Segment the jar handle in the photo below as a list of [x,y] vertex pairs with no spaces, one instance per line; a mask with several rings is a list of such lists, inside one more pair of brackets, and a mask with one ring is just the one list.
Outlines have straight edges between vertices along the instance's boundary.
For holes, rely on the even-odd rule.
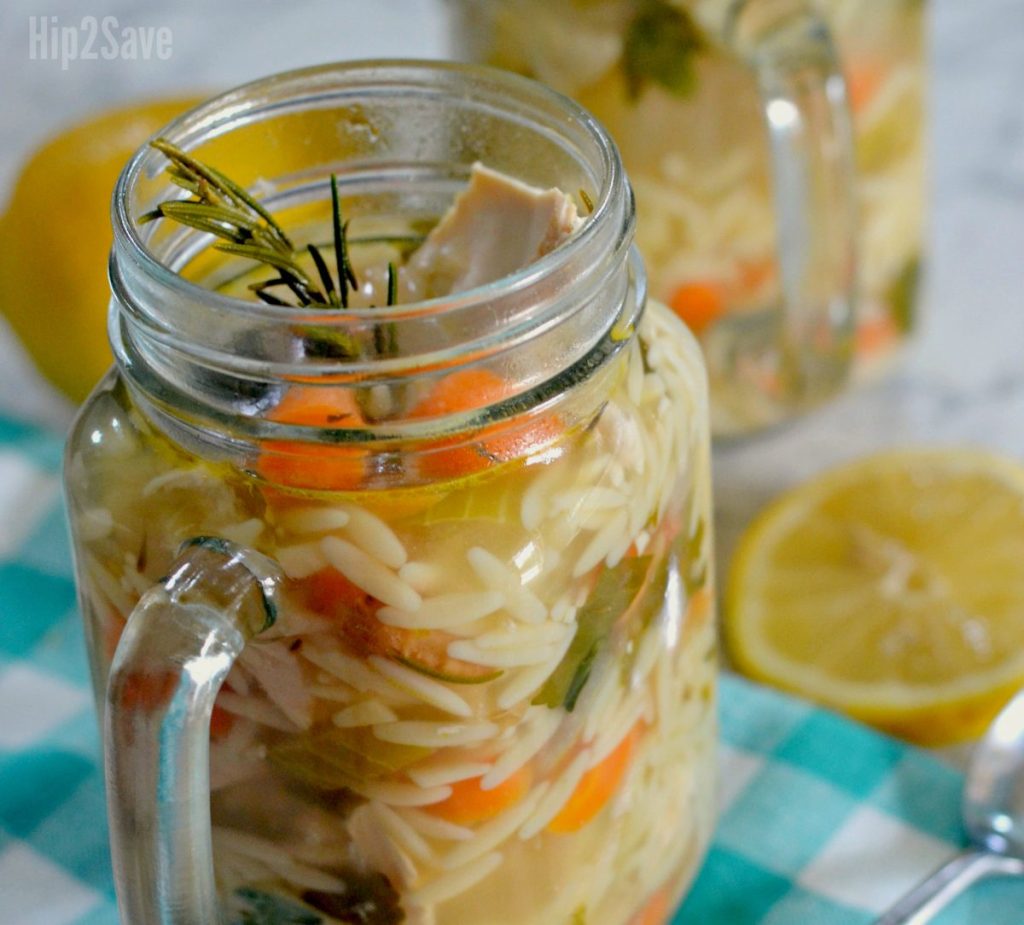
[[207,925],[220,921],[213,875],[209,785],[209,740],[211,715],[217,693],[247,641],[274,622],[279,572],[268,558],[218,538],[200,537],[185,544],[168,577],[145,593],[135,608],[116,648],[107,689],[104,737],[105,767],[112,856],[121,920],[132,925]]
[[778,240],[777,254],[784,304],[773,333],[778,379],[776,400],[786,409],[814,406],[843,387],[851,369],[857,290],[857,224],[853,128],[846,87],[828,25],[807,0],[742,0],[733,4],[725,28],[727,43],[752,67],[758,83],[769,137]]

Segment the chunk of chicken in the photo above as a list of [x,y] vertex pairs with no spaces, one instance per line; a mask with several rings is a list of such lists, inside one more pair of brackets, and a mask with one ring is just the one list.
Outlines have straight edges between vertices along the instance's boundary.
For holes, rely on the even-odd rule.
[[541,190],[476,162],[472,168],[469,184],[456,198],[448,211],[411,258],[403,273],[411,276],[421,299],[452,294],[487,284],[527,266],[550,252],[572,235],[583,222],[573,201],[560,189]]

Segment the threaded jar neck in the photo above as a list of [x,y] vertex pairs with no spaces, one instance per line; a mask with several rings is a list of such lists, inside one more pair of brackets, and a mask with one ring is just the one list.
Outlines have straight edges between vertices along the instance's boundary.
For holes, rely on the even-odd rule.
[[[545,387],[579,364],[599,365],[603,355],[614,351],[643,308],[643,273],[631,252],[634,224],[632,196],[615,147],[602,127],[576,104],[534,82],[492,69],[439,63],[386,61],[338,64],[285,73],[241,87],[209,101],[170,124],[161,135],[198,158],[211,162],[251,191],[275,214],[299,214],[324,203],[333,172],[352,225],[439,217],[466,182],[473,163],[478,161],[539,188],[557,187],[574,196],[582,190],[594,206],[581,228],[567,241],[531,265],[485,286],[422,302],[372,309],[272,306],[225,294],[223,270],[196,278],[212,237],[164,220],[142,225],[138,219],[159,203],[182,194],[167,177],[165,156],[149,147],[141,149],[122,172],[113,201],[114,244],[110,267],[113,296],[109,329],[118,365],[129,384],[164,413],[243,433],[267,434],[265,405],[291,382],[310,388],[397,388],[414,380],[421,383],[464,368],[498,369],[509,384],[508,413],[551,394]],[[345,335],[368,349],[346,360],[307,354],[302,345],[326,331]],[[384,356],[370,346],[381,325],[387,325],[397,347]],[[360,439],[378,438],[403,426],[396,418],[362,430]]]

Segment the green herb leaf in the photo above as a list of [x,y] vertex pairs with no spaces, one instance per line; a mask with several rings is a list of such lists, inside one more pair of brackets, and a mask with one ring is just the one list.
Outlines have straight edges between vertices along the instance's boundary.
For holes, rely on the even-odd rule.
[[304,283],[308,285],[310,281],[304,272],[291,255],[287,255],[271,249],[254,244],[238,244],[230,242],[223,242],[215,245],[216,249],[230,254],[251,259],[274,267],[280,270],[289,272]]
[[294,247],[290,239],[268,210],[243,188],[221,172],[211,167],[207,167],[208,171],[219,184],[226,190],[228,194],[237,204],[249,207],[264,219],[283,249],[293,251]]
[[606,568],[601,574],[590,595],[577,614],[578,628],[569,649],[553,673],[531,702],[554,708],[562,706],[571,713],[590,676],[593,664],[606,641],[616,620],[628,610],[642,589],[651,561],[651,556],[626,558],[613,568]]
[[373,780],[388,776],[430,755],[431,749],[386,742],[375,737],[368,728],[335,729],[290,738],[272,747],[267,755],[271,764],[290,777],[315,789],[330,791],[350,788],[361,780]]
[[457,670],[451,666],[458,664],[457,660],[449,659],[448,664],[440,669],[423,663],[412,658],[400,655],[394,655],[395,660],[412,670],[431,678],[447,683],[469,685],[488,683],[502,676],[504,670],[498,669],[488,669],[465,662],[465,670]]
[[706,42],[690,14],[663,0],[645,0],[626,31],[623,53],[623,67],[630,96],[636,99],[648,84],[653,83],[680,97],[689,96],[696,88],[695,55],[706,47]]
[[342,307],[348,308],[348,298],[349,288],[358,288],[358,283],[351,265],[348,253],[347,236],[348,223],[343,221],[336,175],[332,174],[330,182],[331,186],[333,239],[340,293],[340,299]]
[[278,896],[250,888],[243,888],[236,891],[236,896],[242,900],[246,905],[234,925],[323,925],[323,918],[309,909]]
[[324,327],[317,327],[309,332],[304,341],[305,356],[317,359],[332,359],[345,360],[358,358],[360,354],[360,348],[356,339],[350,334],[343,330]]
[[395,263],[389,261],[387,266],[388,268],[387,293],[386,305],[391,308],[397,304],[398,284],[398,275]]
[[623,682],[627,684],[634,668],[640,640],[650,630],[652,623],[662,615],[666,601],[671,570],[678,566],[674,556],[663,554],[650,569],[639,596],[630,607],[631,617],[624,631],[625,638],[630,641],[621,663]]
[[290,303],[287,302],[262,289],[254,290],[256,297],[261,301],[268,305],[276,307],[287,307]]
[[331,275],[324,259],[318,248],[313,243],[307,244],[307,250],[311,257],[315,265],[326,295],[330,304],[337,307],[340,303]]
[[691,534],[686,538],[681,532],[677,541],[684,584],[688,595],[692,595],[707,583],[708,565],[705,553],[705,543],[706,525],[702,516],[697,522]]
[[280,248],[289,252],[294,249],[287,236],[267,209],[239,185],[214,168],[199,161],[172,143],[163,138],[159,138],[149,143],[152,147],[164,154],[172,163],[175,169],[170,175],[172,180],[197,195],[201,201],[212,204],[224,199],[234,202],[238,207],[250,209],[265,221],[269,239]]
[[[144,224],[160,218],[166,218],[207,233],[222,240],[214,248],[279,270],[279,278],[264,286],[250,287],[261,301],[271,305],[286,306],[290,304],[276,295],[265,293],[264,289],[280,284],[287,286],[301,305],[338,305],[334,285],[321,254],[312,244],[307,248],[324,288],[322,293],[298,263],[292,242],[267,209],[242,187],[218,170],[200,162],[183,150],[162,138],[151,142],[151,146],[163,153],[172,162],[166,173],[174,183],[192,194],[192,200],[167,200],[141,216],[139,221]],[[344,279],[355,279],[349,266],[347,277],[339,270]],[[344,251],[344,226],[341,245]]]
[[254,238],[259,228],[258,223],[243,213],[229,206],[184,200],[163,202],[157,210],[161,215],[186,224],[191,220],[200,220],[221,225],[228,232],[243,240],[250,240]]
[[901,332],[906,333],[910,331],[915,321],[917,296],[921,277],[921,261],[916,255],[906,263],[899,275],[890,286],[886,295],[893,320]]

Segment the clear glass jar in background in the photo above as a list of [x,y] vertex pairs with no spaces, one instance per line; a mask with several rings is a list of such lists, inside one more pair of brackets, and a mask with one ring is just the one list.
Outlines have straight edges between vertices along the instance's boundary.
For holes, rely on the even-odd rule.
[[[925,0],[747,0],[738,4],[721,0],[450,0],[454,55],[527,73],[574,97],[606,125],[619,146],[638,200],[637,240],[650,275],[652,293],[675,309],[701,338],[712,382],[713,427],[717,436],[747,433],[829,397],[845,386],[848,376],[840,354],[854,351],[853,379],[870,377],[886,367],[914,326],[924,227]],[[805,385],[786,368],[815,353],[823,337],[831,363]],[[843,176],[856,177],[855,204],[833,188],[816,211],[800,202]],[[854,170],[835,162],[815,177],[816,158],[832,159],[850,140],[841,124],[852,114]],[[753,27],[754,38],[742,39],[743,21],[805,21],[789,38],[775,39],[776,26]],[[851,298],[858,305],[853,343],[822,319],[827,314],[848,324]],[[799,150],[778,136],[799,115],[806,148]],[[804,310],[795,277],[819,280]],[[814,257],[819,245],[832,252]]]
[[449,65],[367,63],[284,74],[220,96],[167,127],[166,137],[255,190],[301,242],[329,240],[329,173],[337,172],[356,267],[438,220],[478,160],[537,186],[562,188],[594,207],[580,231],[537,263],[485,287],[417,304],[336,312],[268,306],[238,298],[249,267],[209,248],[209,237],[164,221],[140,226],[138,218],[172,193],[163,156],[148,148],[133,158],[116,191],[110,330],[118,365],[82,409],[69,445],[65,479],[96,693],[105,711],[105,750],[114,862],[122,919],[133,924],[214,922],[219,912],[298,908],[326,923],[346,920],[357,902],[367,923],[473,924],[560,925],[573,919],[612,925],[666,920],[699,866],[713,828],[715,646],[712,610],[706,386],[698,346],[672,312],[646,300],[644,273],[632,246],[633,202],[616,150],[599,125],[570,101],[513,74]]

